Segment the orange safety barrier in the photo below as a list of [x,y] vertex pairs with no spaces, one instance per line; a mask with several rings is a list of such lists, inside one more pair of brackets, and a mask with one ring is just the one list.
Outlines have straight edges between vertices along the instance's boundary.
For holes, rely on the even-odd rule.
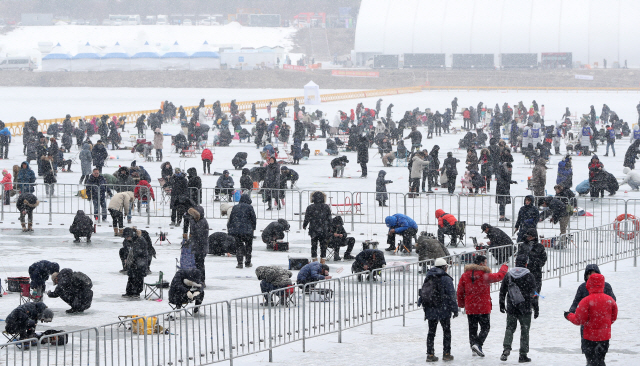
[[[329,94],[321,95],[321,101],[325,102],[383,96],[422,92],[421,87],[417,87],[412,87],[364,91]],[[300,104],[304,105],[304,96],[248,101],[235,102],[238,106],[239,111],[250,111],[253,103],[255,103],[257,109],[266,109],[269,103],[272,102],[272,108],[276,108],[279,103],[286,102],[290,105],[294,105],[294,99],[298,99]],[[106,115],[119,117],[126,116],[125,123],[135,123],[138,117],[143,114],[148,115],[152,113],[156,113],[158,109],[150,110],[114,113],[105,113],[83,116],[89,122],[93,117],[100,118],[101,115]],[[21,135],[24,122],[14,122],[10,123],[5,123],[5,127],[10,129],[12,136]],[[51,124],[55,123],[62,124],[64,118],[38,120],[39,124],[39,130],[45,132]],[[227,113],[230,111],[230,103],[221,104],[222,112]],[[187,117],[191,117],[191,108],[198,108],[194,106],[184,107]],[[205,105],[205,109],[213,109],[213,104]],[[72,122],[78,121],[81,117],[71,117]]]

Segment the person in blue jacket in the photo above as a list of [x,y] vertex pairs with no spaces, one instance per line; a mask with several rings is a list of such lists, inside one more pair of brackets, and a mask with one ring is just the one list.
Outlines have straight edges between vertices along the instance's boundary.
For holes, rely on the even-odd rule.
[[11,143],[11,134],[8,128],[4,126],[4,128],[0,130],[0,158],[3,159],[8,159],[9,144]]
[[395,251],[396,247],[395,244],[395,235],[397,234],[402,236],[403,240],[401,249],[410,253],[412,250],[412,238],[414,238],[418,231],[418,227],[415,221],[411,218],[402,214],[395,214],[385,218],[385,222],[389,230],[387,238],[387,242],[390,246],[384,250],[389,251]]
[[308,283],[320,281],[333,278],[329,274],[329,266],[325,264],[322,264],[319,262],[314,261],[302,267],[298,274],[297,279],[297,285],[304,285]]
[[558,163],[558,168],[556,184],[561,185],[566,188],[572,188],[572,181],[573,173],[572,169],[571,156],[567,155],[563,160]]
[[428,323],[427,350],[427,362],[435,362],[439,360],[435,355],[435,351],[434,342],[438,324],[439,322],[443,330],[443,361],[451,361],[454,359],[451,353],[451,317],[456,318],[458,315],[458,306],[456,298],[456,293],[451,276],[447,274],[447,262],[442,258],[437,258],[433,267],[428,270],[425,281],[440,281],[439,285],[433,287],[434,289],[439,287],[441,296],[435,301],[433,301],[433,294],[431,303],[424,301],[423,296],[428,296],[428,294],[420,294],[419,304],[423,307],[425,316],[424,318]]

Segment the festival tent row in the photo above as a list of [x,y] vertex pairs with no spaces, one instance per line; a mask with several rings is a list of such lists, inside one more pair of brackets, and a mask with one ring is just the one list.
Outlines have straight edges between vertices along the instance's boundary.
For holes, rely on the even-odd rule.
[[127,71],[150,70],[199,70],[220,69],[221,65],[219,53],[214,51],[212,47],[205,41],[198,51],[191,54],[184,51],[176,41],[167,52],[161,53],[147,42],[133,54],[129,54],[119,43],[107,48],[103,52],[87,43],[78,49],[78,53],[72,56],[67,50],[58,43],[47,55],[42,58],[42,71]]

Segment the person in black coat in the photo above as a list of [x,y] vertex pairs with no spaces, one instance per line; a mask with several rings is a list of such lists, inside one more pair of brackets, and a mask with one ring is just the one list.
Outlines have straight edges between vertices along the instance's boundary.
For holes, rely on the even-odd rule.
[[234,237],[236,242],[237,254],[236,256],[238,263],[236,268],[243,269],[243,256],[245,267],[252,267],[251,259],[252,257],[252,245],[254,232],[256,228],[256,216],[250,196],[245,194],[241,196],[238,204],[234,206],[229,216],[227,224],[227,232]]
[[148,272],[148,244],[144,238],[138,235],[137,231],[132,228],[128,227],[123,230],[123,236],[125,239],[123,245],[129,248],[125,263],[127,270],[128,279],[126,289],[126,293],[122,295],[122,297],[129,298],[139,298],[140,294],[143,290],[144,279]]
[[[510,269],[504,278],[501,283],[499,295],[499,305],[501,314],[507,312],[507,319],[505,336],[503,344],[504,348],[500,360],[505,362],[511,351],[511,345],[513,341],[513,335],[519,322],[521,327],[520,344],[519,350],[520,356],[520,362],[531,362],[527,355],[529,348],[529,331],[531,323],[531,314],[533,308],[533,316],[536,320],[539,314],[538,297],[535,293],[536,287],[536,283],[534,277],[526,267],[527,259],[523,256],[518,256],[515,263],[516,267]],[[513,293],[509,289],[511,283],[515,284],[522,296],[523,301],[514,305]]]
[[243,168],[242,173],[242,175],[240,179],[240,187],[243,191],[243,193],[249,193],[251,192],[253,188],[253,184],[254,180],[251,176],[251,170],[247,168]]
[[235,256],[236,254],[236,246],[234,237],[223,232],[217,232],[210,235],[208,240],[209,244],[209,254],[217,256],[223,256],[227,254]]
[[93,295],[92,286],[92,281],[88,276],[81,272],[75,272],[68,268],[63,268],[56,277],[52,276],[53,282],[56,286],[55,290],[46,293],[51,298],[55,298],[59,297],[71,307],[71,309],[66,310],[66,314],[82,312],[91,307]]
[[92,152],[91,150],[94,166],[100,171],[98,172],[102,173],[102,169],[104,165],[104,161],[108,158],[108,153],[104,145],[102,140],[98,140],[96,144],[93,147]]
[[368,152],[369,145],[369,141],[366,136],[361,136],[358,141],[357,148],[356,146],[357,152],[357,163],[359,163],[361,167],[361,178],[367,178],[367,164],[369,159]]
[[[485,223],[481,225],[481,230],[486,234],[489,241],[489,251],[493,256],[496,260],[496,264],[501,264],[507,262],[509,257],[513,254],[513,247],[504,247],[507,246],[512,246],[513,242],[511,238],[503,231],[496,227],[491,226],[490,224]],[[492,250],[491,248],[497,248],[498,247],[502,248]]]
[[[357,254],[354,262],[352,265],[352,273],[357,273],[365,271],[374,271],[377,269],[383,268],[386,264],[384,253],[380,250],[376,249],[366,249]],[[377,272],[373,272],[374,274],[374,281],[377,275]]]
[[205,275],[206,275],[204,262],[205,258],[208,253],[208,244],[209,226],[202,206],[198,205],[190,208],[184,216],[183,239],[187,241],[187,235],[194,245],[192,245],[196,268],[201,271],[203,287],[206,287],[205,282]]
[[[192,301],[195,301],[196,306],[202,303],[204,296],[204,282],[202,282],[203,274],[197,269],[185,269],[183,270],[178,270],[172,279],[169,290],[169,303],[173,305],[178,309],[185,307]],[[193,312],[197,312],[197,307]]]
[[39,320],[43,322],[51,322],[53,318],[53,311],[46,306],[43,302],[30,302],[19,306],[12,311],[5,319],[5,330],[8,334],[19,335],[19,339],[24,340],[24,339],[35,338],[35,331],[36,325]]
[[[32,232],[33,211],[40,203],[36,196],[31,193],[21,193],[16,200],[16,207],[20,214],[19,218],[23,232]],[[28,220],[28,228],[25,224],[25,215]]]
[[[431,159],[428,172],[427,177],[430,183],[429,185],[430,187],[434,186],[438,187],[438,172],[440,168],[439,151],[440,147],[438,145],[434,145],[429,155]],[[423,192],[425,187],[425,183],[423,180],[422,187]]]
[[287,181],[291,181],[291,189],[293,189],[295,185],[295,184],[299,178],[299,176],[297,172],[291,169],[290,169],[286,166],[282,166],[281,168],[280,183],[280,188],[283,189],[287,189]]
[[262,184],[263,192],[263,202],[267,202],[268,206],[267,210],[272,210],[272,200],[275,200],[278,211],[281,207],[278,190],[280,189],[280,185],[281,181],[280,174],[281,174],[280,167],[275,158],[276,157],[270,157],[268,161],[268,165],[266,168],[266,172],[263,185]]
[[290,227],[289,223],[284,219],[277,219],[279,220],[270,223],[263,231],[261,237],[262,241],[267,245],[267,249],[273,249],[274,245],[276,241],[284,239],[285,233],[289,231]]
[[533,229],[529,229],[525,235],[525,247],[530,248],[528,254],[528,262],[527,267],[534,277],[536,281],[536,290],[538,294],[541,292],[542,280],[542,269],[546,263],[547,259],[547,256],[545,248],[538,240],[537,230]]
[[320,245],[321,264],[325,262],[326,250],[328,243],[330,226],[332,221],[330,207],[326,203],[326,195],[320,191],[316,191],[312,193],[311,198],[312,204],[306,208],[303,226],[304,231],[309,225],[309,235],[311,238],[311,255],[313,260],[317,260],[317,249],[319,243]]
[[447,177],[448,192],[450,195],[454,193],[455,190],[456,178],[458,174],[457,165],[460,161],[460,160],[452,157],[452,152],[447,152],[447,157],[443,163],[443,169],[445,169],[445,173]]
[[539,220],[539,212],[538,208],[534,204],[534,197],[531,195],[527,195],[524,200],[524,205],[520,208],[517,219],[515,225],[515,230],[518,230],[517,243],[522,243],[524,235],[528,229],[532,228],[535,229]]
[[45,260],[42,260],[31,264],[28,270],[29,276],[31,280],[30,285],[31,290],[33,290],[40,299],[39,301],[42,301],[42,296],[46,288],[45,282],[48,280],[50,275],[58,274],[60,267],[58,263]]
[[551,216],[550,222],[553,224],[560,224],[560,235],[566,234],[567,228],[569,224],[570,217],[567,210],[567,206],[562,200],[549,196],[547,196],[542,200],[541,207],[549,209],[541,212],[540,222]]
[[334,248],[334,260],[339,261],[342,259],[339,254],[340,247],[346,246],[347,248],[344,255],[344,260],[351,260],[356,258],[351,255],[351,253],[355,244],[355,238],[351,237],[347,237],[347,233],[344,227],[343,220],[341,216],[337,216],[332,219],[329,234],[329,240],[328,247]]
[[349,161],[346,156],[340,156],[342,157],[335,158],[332,160],[330,164],[332,168],[333,172],[333,178],[337,178],[338,176],[338,171],[340,174],[340,178],[343,178],[344,168]]
[[380,170],[377,177],[376,182],[376,199],[379,203],[379,207],[387,207],[386,202],[388,199],[388,195],[386,185],[393,183],[393,181],[384,179],[387,173],[383,170]]
[[[591,274],[596,273],[601,274],[601,273],[597,264],[589,264],[585,267],[584,276],[584,281],[578,288],[572,304],[568,312],[574,314],[579,304],[585,297],[590,296],[586,286],[587,281]],[[615,296],[611,286],[608,282],[605,282],[604,293],[605,294],[613,298],[614,301],[616,301],[616,296]],[[585,352],[585,344],[583,336],[583,325],[580,329],[581,337],[581,347],[584,354]]]
[[[171,214],[171,224],[175,226],[180,226],[182,216],[186,211],[184,203],[190,201],[190,198],[188,186],[188,181],[183,172],[179,168],[175,168],[175,174],[169,179],[169,184],[171,188],[171,194],[170,207],[172,211]],[[180,207],[180,212],[177,211]]]
[[511,220],[505,217],[506,205],[511,204],[510,185],[513,184],[517,184],[518,181],[512,180],[512,163],[503,163],[498,165],[498,167],[495,171],[496,176],[497,180],[496,191],[496,202],[499,207],[499,213],[500,217],[498,221],[507,222]]
[[197,169],[192,167],[187,169],[188,179],[188,183],[189,195],[191,199],[194,203],[201,204],[202,202],[202,185],[201,178],[197,174]]
[[232,164],[236,170],[242,169],[247,163],[247,159],[248,155],[246,152],[238,152],[234,157],[232,160]]
[[94,223],[89,216],[86,215],[83,210],[78,210],[75,217],[73,222],[68,230],[74,235],[74,243],[80,243],[80,237],[87,237],[87,243],[91,243],[91,236],[93,232],[93,227]]

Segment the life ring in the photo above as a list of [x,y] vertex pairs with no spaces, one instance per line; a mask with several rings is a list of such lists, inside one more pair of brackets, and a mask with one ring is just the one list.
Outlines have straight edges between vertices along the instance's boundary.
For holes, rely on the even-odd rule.
[[[634,216],[630,214],[622,214],[617,216],[614,222],[614,228],[616,232],[617,236],[624,240],[632,240],[636,235],[636,233],[640,231],[640,221]],[[633,224],[633,227],[631,231],[626,232],[620,230],[621,223],[626,220],[630,220]]]

